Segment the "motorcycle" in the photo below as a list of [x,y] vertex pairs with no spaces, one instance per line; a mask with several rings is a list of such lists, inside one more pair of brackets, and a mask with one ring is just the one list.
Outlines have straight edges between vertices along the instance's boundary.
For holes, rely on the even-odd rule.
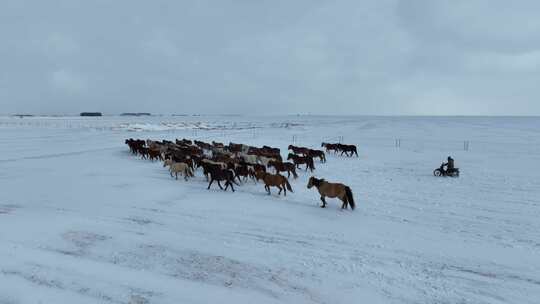
[[441,166],[433,171],[433,175],[438,177],[443,176],[458,177],[459,175],[459,168],[455,168],[451,171],[444,170],[444,163],[442,163]]

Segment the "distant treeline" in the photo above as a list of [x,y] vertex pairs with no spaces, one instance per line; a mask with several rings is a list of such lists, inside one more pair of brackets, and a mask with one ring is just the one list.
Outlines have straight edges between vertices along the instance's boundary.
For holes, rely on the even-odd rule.
[[100,112],[83,112],[79,114],[81,115],[79,116],[93,116],[91,117],[98,116],[102,116],[102,113]]
[[136,113],[132,113],[129,112],[120,114],[122,116],[151,116],[151,113],[142,112]]

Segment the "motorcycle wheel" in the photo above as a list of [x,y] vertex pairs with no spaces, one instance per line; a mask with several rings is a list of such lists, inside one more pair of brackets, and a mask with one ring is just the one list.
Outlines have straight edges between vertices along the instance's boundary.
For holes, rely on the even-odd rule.
[[440,169],[436,169],[433,171],[433,175],[438,177],[442,176],[442,173]]

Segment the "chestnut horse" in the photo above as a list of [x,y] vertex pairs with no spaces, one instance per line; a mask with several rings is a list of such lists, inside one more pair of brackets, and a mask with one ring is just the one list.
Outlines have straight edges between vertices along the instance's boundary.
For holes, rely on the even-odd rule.
[[287,189],[291,192],[293,192],[292,188],[287,179],[287,178],[279,174],[272,174],[260,171],[259,171],[255,173],[257,180],[262,180],[265,184],[265,189],[269,195],[271,194],[270,189],[271,186],[279,188],[278,196],[279,195],[280,195],[283,189],[284,193],[284,196],[286,196]]

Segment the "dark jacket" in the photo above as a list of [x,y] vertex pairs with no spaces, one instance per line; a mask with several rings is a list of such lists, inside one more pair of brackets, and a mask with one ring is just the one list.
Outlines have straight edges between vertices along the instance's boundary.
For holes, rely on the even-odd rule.
[[449,158],[447,163],[443,164],[447,166],[447,171],[449,170],[453,170],[455,168],[454,165],[454,160],[451,158]]

